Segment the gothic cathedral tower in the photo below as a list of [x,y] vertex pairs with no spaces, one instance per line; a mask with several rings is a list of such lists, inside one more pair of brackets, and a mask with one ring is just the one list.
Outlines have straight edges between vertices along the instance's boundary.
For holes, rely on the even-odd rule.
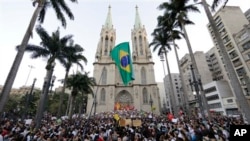
[[119,71],[110,56],[110,52],[115,46],[116,35],[116,31],[112,25],[111,10],[110,5],[106,21],[101,30],[100,37],[95,57],[94,67],[94,71],[93,75],[96,80],[97,85],[94,90],[95,97],[89,96],[88,100],[87,109],[88,114],[92,109],[92,115],[95,111],[97,113],[114,110],[115,105],[119,102],[119,109],[126,110],[132,110],[132,109],[140,111],[141,110],[148,112],[152,112],[155,114],[160,114],[161,109],[160,108],[159,90],[155,81],[154,67],[154,63],[152,60],[152,56],[147,39],[147,35],[146,31],[144,27],[141,23],[138,11],[138,7],[136,5],[136,14],[134,27],[131,32],[132,46],[131,52],[134,71],[135,80],[130,82],[127,86],[123,85]]

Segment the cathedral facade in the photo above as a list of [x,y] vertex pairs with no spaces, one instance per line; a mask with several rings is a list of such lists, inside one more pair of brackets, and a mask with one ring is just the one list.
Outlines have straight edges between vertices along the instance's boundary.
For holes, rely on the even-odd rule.
[[159,90],[156,81],[155,82],[154,64],[152,60],[152,56],[147,39],[146,31],[144,27],[141,23],[138,11],[138,7],[136,7],[136,12],[135,23],[133,28],[131,32],[131,40],[132,44],[130,44],[131,55],[133,66],[135,80],[131,81],[126,87],[123,83],[120,75],[119,70],[110,56],[110,52],[116,45],[116,31],[113,26],[112,22],[111,13],[111,7],[109,7],[108,14],[105,23],[102,27],[100,35],[100,39],[97,48],[95,58],[93,75],[95,79],[97,84],[94,88],[94,97],[89,95],[88,99],[87,108],[87,113],[97,113],[110,111],[117,110],[135,110],[139,111],[152,112],[155,114],[160,114],[160,101]]

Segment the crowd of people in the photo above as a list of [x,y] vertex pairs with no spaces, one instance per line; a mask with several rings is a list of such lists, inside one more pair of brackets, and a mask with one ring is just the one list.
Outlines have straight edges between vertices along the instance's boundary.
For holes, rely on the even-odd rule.
[[[2,117],[0,120],[0,141],[228,141],[229,139],[230,125],[243,125],[244,123],[241,118],[221,116],[216,116],[211,119],[203,119],[196,116],[187,116],[183,113],[181,116],[175,117],[169,113],[164,115],[156,115],[151,112],[143,112],[134,110],[124,111],[116,111],[99,113],[89,116],[75,116],[71,119],[65,118],[56,118],[51,115],[46,116],[42,121],[40,128],[36,130],[34,120],[28,123],[27,121],[10,117]],[[120,122],[123,119],[129,119],[133,122],[126,123],[122,125]],[[133,121],[141,121],[135,125]]]

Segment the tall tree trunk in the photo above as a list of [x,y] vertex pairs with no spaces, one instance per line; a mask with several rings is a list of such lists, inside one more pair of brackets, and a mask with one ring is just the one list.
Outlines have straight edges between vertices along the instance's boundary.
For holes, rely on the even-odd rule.
[[69,114],[69,119],[72,119],[73,109],[75,98],[75,96],[71,96],[69,109],[69,113],[68,116]]
[[45,103],[48,97],[49,87],[50,87],[50,83],[53,73],[54,66],[53,66],[48,69],[47,70],[46,76],[44,82],[42,92],[40,96],[39,104],[38,107],[36,117],[36,128],[37,130],[40,126],[43,115],[43,114],[45,107]]
[[171,74],[169,64],[168,62],[167,51],[164,51],[164,53],[166,61],[167,68],[169,76],[170,86],[170,95],[169,93],[171,104],[171,108],[174,110],[172,111],[176,116],[178,112],[178,111],[176,103],[176,97],[174,93],[173,83]]
[[[190,42],[185,26],[183,22],[181,22],[181,24],[184,34],[185,38],[188,48],[188,49],[190,56],[192,64],[194,69],[194,74],[197,76],[195,76],[196,78],[201,76],[198,71],[198,69],[195,59],[192,49]],[[203,117],[205,117],[205,112],[204,114],[205,110],[208,115],[209,120],[211,117],[208,106],[204,92],[205,91],[201,91],[200,89],[199,94],[197,94],[198,98],[199,96],[200,98],[203,102],[200,104],[199,105],[201,109],[201,114],[202,112]],[[202,83],[200,86],[202,90],[203,88]]]
[[84,94],[82,92],[81,101],[79,104],[79,115],[80,117],[83,112],[84,102],[85,102],[84,99]]
[[183,94],[184,102],[185,109],[188,115],[191,116],[190,113],[189,109],[188,94],[185,82],[184,81],[184,77],[180,67],[180,65],[178,53],[176,47],[177,49],[177,44],[176,46],[175,41],[173,41],[175,54],[176,56],[177,63],[179,71],[179,73],[181,80]]
[[70,104],[72,97],[71,93],[68,98],[66,111],[65,114],[66,115],[68,116],[69,114]]
[[20,48],[19,48],[14,61],[7,77],[0,96],[0,113],[2,113],[5,105],[8,99],[9,94],[13,85],[15,79],[20,65],[26,48],[30,38],[32,36],[32,32],[36,22],[38,16],[44,4],[44,1],[46,0],[41,0],[41,2],[36,8],[33,14],[28,27],[21,43]]
[[61,116],[62,110],[63,97],[65,93],[65,90],[68,77],[69,70],[67,70],[65,74],[63,86],[62,91],[60,95],[59,107],[57,115],[57,117],[61,117],[62,115]]
[[231,85],[233,89],[235,97],[236,97],[237,103],[245,119],[249,124],[250,122],[250,107],[244,94],[238,78],[237,77],[237,76],[230,58],[229,57],[223,42],[217,27],[216,26],[215,22],[209,9],[206,0],[202,0],[202,4],[204,8],[206,14],[210,24],[215,36],[219,48],[228,73],[229,74],[230,82]]

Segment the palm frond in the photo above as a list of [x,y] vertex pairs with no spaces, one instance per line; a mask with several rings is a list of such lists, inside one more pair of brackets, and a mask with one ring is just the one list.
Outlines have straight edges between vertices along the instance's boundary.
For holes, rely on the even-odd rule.
[[[38,21],[41,23],[43,23],[45,19],[45,17],[47,10],[49,7],[53,7],[54,10],[56,14],[57,19],[60,20],[63,27],[66,28],[67,22],[66,24],[66,19],[64,15],[64,13],[66,13],[70,20],[74,20],[74,16],[71,10],[66,3],[65,0],[45,0],[45,2],[43,3],[38,3],[42,0],[32,0],[33,2],[33,6],[36,6],[36,4],[40,4],[37,6],[41,6],[42,8],[42,9],[39,14],[38,17]],[[77,0],[70,0],[71,2],[76,3],[77,3]]]
[[51,4],[47,1],[46,1],[43,6],[41,11],[40,12],[38,16],[38,21],[41,23],[45,22],[44,21],[47,10],[47,9],[50,5]]
[[[63,64],[65,67],[68,61],[66,58],[67,55],[65,54],[71,53],[76,55],[80,54],[83,50],[80,45],[76,45],[76,47],[67,46],[73,41],[71,41],[73,36],[71,35],[67,35],[62,38],[60,38],[60,33],[59,28],[54,32],[52,32],[51,36],[49,35],[45,29],[41,26],[37,26],[36,30],[41,39],[41,43],[40,44],[41,46],[32,45],[28,45],[26,49],[27,52],[32,52],[32,56],[30,57],[34,58],[43,57],[48,58],[46,69],[50,69],[50,64],[56,60],[57,60],[62,64]],[[70,62],[78,61],[79,58],[72,58],[74,59]],[[83,58],[83,61],[86,61],[85,58]]]
[[[73,91],[74,90],[79,92],[75,92],[74,94],[76,94],[80,92],[88,94],[93,94],[93,89],[92,89],[96,84],[95,79],[93,77],[89,77],[88,75],[89,73],[87,72],[83,73],[83,74],[79,72],[77,73],[69,76],[69,77],[67,81],[67,82],[66,86],[69,87],[73,87]],[[71,93],[73,94],[73,92]]]
[[67,5],[64,0],[60,0],[59,2],[58,0],[58,3],[61,7],[62,9],[68,16],[71,20],[74,20],[74,16],[70,9]]
[[86,57],[81,54],[77,54],[79,55],[76,55],[76,58],[79,60],[83,61],[85,64],[86,66],[87,62],[88,62]]
[[178,39],[176,40],[181,39],[182,39],[183,36],[184,38],[184,33],[183,33],[178,30],[174,30],[174,29],[170,32],[172,33],[171,38],[172,36],[173,40]]
[[40,37],[42,41],[47,41],[51,38],[50,37],[46,30],[40,25],[39,24],[36,28],[36,31],[39,36]]
[[213,11],[215,11],[215,7],[216,9],[222,1],[224,1],[223,8],[225,7],[228,2],[228,0],[213,0],[212,6],[211,6]]
[[71,39],[72,41],[73,35],[67,35],[60,39],[60,42],[64,43],[62,44],[68,43]]
[[80,45],[79,44],[75,44],[74,47],[75,51],[78,52],[83,52],[84,50],[84,48]]
[[[190,4],[188,5],[189,0],[170,0],[169,2],[165,2],[160,5],[159,8],[161,10],[163,10],[163,16],[164,18],[159,17],[158,19],[158,23],[161,24],[163,23],[161,23],[162,21],[165,25],[167,22],[162,20],[163,19],[174,20],[172,21],[171,21],[174,26],[172,27],[175,28],[176,24],[182,30],[181,24],[175,21],[178,19],[180,23],[180,20],[184,21],[185,24],[190,22],[185,22],[189,20],[190,21],[188,17],[188,12],[200,12],[198,8],[198,7],[193,4]],[[159,22],[160,20],[161,22]]]
[[195,12],[200,13],[200,11],[198,7],[193,5],[192,3],[191,5],[189,5],[185,6],[186,11],[184,12]]
[[78,3],[78,1],[76,0],[71,0],[69,1]]
[[153,40],[149,45],[149,47],[154,46],[153,48],[153,52],[157,51],[158,49],[158,55],[160,55],[162,51],[172,50],[171,49],[171,47],[168,42],[170,41],[170,39],[167,33],[166,35],[164,31],[160,31],[160,29],[156,29],[152,34],[153,38]]
[[79,62],[76,62],[76,65],[80,67],[81,71],[85,70],[84,69],[83,64],[82,66],[81,62],[77,61]]
[[62,12],[58,3],[59,2],[55,0],[51,0],[51,4],[52,6],[55,11],[57,18],[58,19],[60,20],[63,27],[66,27],[66,20]]
[[32,52],[31,57],[33,59],[41,57],[46,58],[50,55],[50,52],[42,47],[41,46],[31,45],[27,45],[26,50],[28,52]]
[[65,67],[66,71],[67,71],[71,68],[73,64],[78,64],[76,65],[80,66],[81,70],[83,70],[83,65],[81,63],[82,60],[86,65],[87,62],[87,58],[81,54],[85,50],[78,44],[74,44],[74,42],[75,41],[71,40],[68,46],[64,48],[63,54],[65,61],[65,62],[61,64]]

